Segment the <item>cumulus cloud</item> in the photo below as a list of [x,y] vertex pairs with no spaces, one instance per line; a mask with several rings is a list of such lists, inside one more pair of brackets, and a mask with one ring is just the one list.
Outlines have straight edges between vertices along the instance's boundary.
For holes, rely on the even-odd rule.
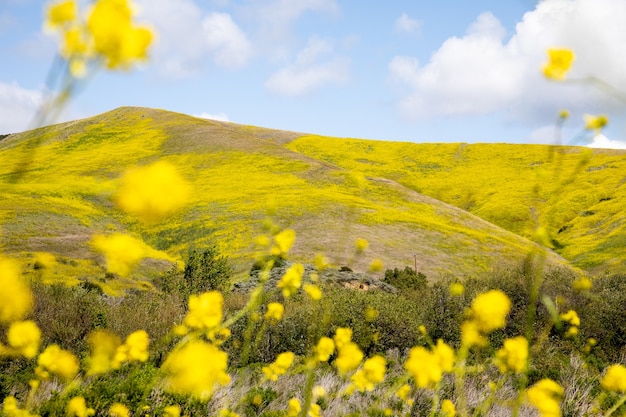
[[[510,119],[543,123],[554,118],[555,112],[564,107],[574,113],[606,111],[617,106],[617,101],[587,85],[547,82],[539,71],[546,58],[546,50],[550,47],[565,47],[573,49],[577,56],[569,78],[583,78],[593,75],[626,91],[626,55],[623,50],[626,39],[623,23],[626,19],[626,3],[618,0],[543,0],[533,11],[526,13],[510,38],[506,37],[506,31],[496,16],[488,12],[481,14],[462,37],[453,37],[446,40],[424,65],[412,56],[396,56],[389,63],[389,79],[399,92],[399,108],[409,118],[428,118],[440,116],[474,116],[506,111]],[[405,93],[407,85],[410,93]]]
[[[296,57],[295,62],[273,74],[267,81],[265,85],[270,92],[281,95],[292,96],[298,96],[305,95],[325,86],[345,83],[349,79],[350,63],[348,58],[340,56],[333,56],[333,44],[329,41],[314,37],[309,40],[307,45]],[[321,60],[331,54],[331,59]]]
[[0,82],[0,134],[14,133],[26,130],[33,118],[35,113],[43,101],[43,94],[37,90],[26,89],[20,86],[16,83],[6,83]]
[[394,28],[394,32],[401,34],[405,33],[408,34],[418,32],[421,26],[421,22],[419,20],[411,18],[406,13],[402,13],[402,15],[395,21]]
[[600,148],[621,149],[626,149],[626,142],[607,138],[604,134],[597,134],[593,139],[591,143],[586,146],[593,148]]
[[252,54],[252,46],[245,34],[234,22],[229,14],[225,13],[210,13],[202,22],[206,42],[216,64],[221,67],[228,68],[240,68],[245,65]]
[[213,120],[221,121],[226,122],[230,122],[228,115],[222,112],[221,112],[214,114],[204,112],[201,113],[196,115],[194,115],[194,117]]

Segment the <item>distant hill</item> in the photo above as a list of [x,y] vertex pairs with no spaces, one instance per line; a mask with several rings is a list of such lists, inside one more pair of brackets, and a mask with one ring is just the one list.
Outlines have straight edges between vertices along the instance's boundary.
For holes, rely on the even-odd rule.
[[[374,258],[382,260],[386,268],[412,266],[417,254],[418,269],[433,280],[446,276],[477,277],[495,269],[519,266],[536,245],[527,239],[533,229],[532,210],[546,220],[558,251],[575,265],[596,271],[624,269],[626,254],[618,250],[619,242],[624,243],[623,204],[626,153],[615,151],[589,151],[578,148],[555,148],[554,158],[549,160],[550,147],[526,145],[418,144],[321,137],[202,119],[161,110],[124,107],[93,117],[11,135],[0,141],[0,252],[19,257],[32,268],[34,252],[47,251],[60,258],[62,267],[51,280],[96,280],[113,291],[136,286],[168,268],[168,260],[158,259],[144,262],[136,275],[127,280],[105,280],[102,260],[87,244],[93,234],[118,231],[138,235],[164,255],[155,258],[184,260],[186,250],[216,244],[232,261],[239,276],[245,276],[255,257],[255,238],[268,217],[281,226],[296,229],[297,237],[292,259],[310,262],[316,253],[323,253],[337,266],[347,265],[363,273]],[[111,201],[120,174],[129,167],[148,163],[161,158],[175,164],[194,187],[193,200],[185,210],[157,226],[145,226],[120,213]],[[24,157],[33,159],[21,179],[11,183],[10,173]],[[354,243],[357,238],[365,238],[371,243],[364,255],[355,256]],[[567,261],[556,253],[549,253],[549,263],[571,269]],[[586,158],[575,176],[569,177],[582,155]],[[566,184],[556,193],[552,188],[560,181]],[[532,190],[539,183],[536,197]]]

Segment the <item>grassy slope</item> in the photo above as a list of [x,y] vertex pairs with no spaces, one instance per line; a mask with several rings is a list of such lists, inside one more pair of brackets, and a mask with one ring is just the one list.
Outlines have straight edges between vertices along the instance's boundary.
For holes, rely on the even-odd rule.
[[[48,251],[67,261],[51,280],[71,277],[82,279],[104,275],[100,259],[92,252],[88,242],[93,234],[121,231],[142,236],[150,245],[174,257],[181,257],[190,246],[201,247],[215,242],[233,260],[239,272],[245,272],[249,267],[255,249],[252,243],[268,213],[279,225],[295,228],[298,235],[293,256],[309,261],[315,253],[325,253],[336,265],[347,264],[359,270],[365,270],[370,260],[377,256],[389,267],[411,265],[416,252],[420,269],[430,277],[436,278],[446,274],[476,276],[496,266],[519,263],[532,246],[529,241],[493,225],[469,213],[419,193],[422,189],[407,181],[396,158],[391,158],[383,143],[366,141],[343,141],[314,137],[299,138],[298,134],[206,120],[164,111],[139,108],[121,108],[95,117],[10,136],[0,142],[0,251],[20,255],[28,262],[35,251]],[[159,157],[176,164],[194,186],[194,199],[185,211],[156,226],[144,226],[120,214],[111,203],[117,180],[124,169],[137,164],[149,163]],[[8,177],[16,163],[25,157],[32,158],[28,171],[17,184],[8,184]],[[367,238],[372,244],[365,257],[354,258],[354,240],[359,237]],[[143,263],[142,276],[148,278],[164,266],[158,261]],[[112,291],[136,285],[134,279],[103,283]],[[357,151],[364,161],[346,162],[355,154],[353,147],[373,146],[374,151]],[[418,149],[422,145],[393,144],[396,148]],[[340,157],[344,144],[349,144],[344,158]],[[561,263],[560,258],[552,256],[552,262]],[[431,164],[426,158],[421,164]]]
[[393,179],[408,188],[464,209],[508,230],[530,238],[539,223],[547,228],[554,242],[555,249],[577,266],[597,272],[622,271],[626,268],[626,255],[623,250],[626,240],[626,151],[534,145],[488,144],[420,144],[342,139],[314,136],[304,136],[289,144],[288,148],[352,171]]

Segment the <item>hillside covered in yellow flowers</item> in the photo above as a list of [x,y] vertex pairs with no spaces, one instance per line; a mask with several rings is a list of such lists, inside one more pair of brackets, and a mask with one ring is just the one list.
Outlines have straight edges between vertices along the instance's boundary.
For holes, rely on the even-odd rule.
[[[45,281],[90,281],[114,291],[137,286],[151,286],[150,279],[184,258],[189,249],[215,245],[230,258],[240,276],[244,276],[254,260],[255,242],[267,218],[280,226],[295,229],[297,236],[292,257],[310,263],[316,254],[325,254],[333,264],[365,272],[373,259],[381,260],[385,268],[413,266],[416,254],[418,269],[433,280],[446,276],[477,277],[500,268],[518,267],[537,244],[533,240],[552,246],[548,264],[597,273],[623,271],[626,267],[624,210],[626,170],[626,151],[531,145],[477,144],[421,144],[322,137],[201,119],[161,110],[126,107],[90,118],[11,135],[0,140],[0,251],[21,258],[32,274],[43,273],[34,267],[41,252],[53,254],[61,266]],[[174,165],[191,184],[192,202],[179,213],[160,224],[141,224],[121,214],[112,202],[112,195],[125,169],[162,159]],[[92,235],[122,232],[140,237],[151,247],[150,258],[128,279],[106,276],[102,258],[93,250]],[[18,161],[29,161],[20,181],[12,181],[11,176]],[[356,258],[354,243],[358,238],[369,241],[366,253]]]

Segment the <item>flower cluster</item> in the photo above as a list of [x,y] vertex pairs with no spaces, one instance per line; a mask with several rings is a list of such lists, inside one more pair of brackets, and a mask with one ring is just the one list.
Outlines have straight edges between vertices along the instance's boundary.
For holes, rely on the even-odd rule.
[[412,348],[404,365],[405,368],[414,379],[417,386],[421,388],[433,387],[440,382],[444,372],[450,372],[454,369],[455,357],[453,349],[440,339],[434,347],[430,351],[425,348],[420,346]]

